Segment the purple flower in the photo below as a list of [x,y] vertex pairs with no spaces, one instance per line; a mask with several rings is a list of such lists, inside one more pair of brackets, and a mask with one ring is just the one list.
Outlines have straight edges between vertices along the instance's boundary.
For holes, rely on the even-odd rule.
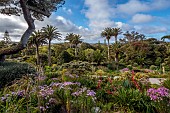
[[5,102],[7,98],[5,97],[1,97],[1,101]]
[[53,83],[49,86],[58,87],[62,85],[62,83]]
[[47,78],[44,76],[38,76],[38,80],[41,81],[45,80]]
[[74,76],[77,78],[80,76],[76,75]]
[[164,87],[161,87],[157,89],[153,88],[151,88],[147,90],[147,94],[150,98],[151,100],[158,101],[163,100],[163,97],[168,97],[169,95],[169,89],[168,89]]
[[16,92],[11,92],[12,95],[16,95]]
[[75,82],[75,86],[76,85],[80,86],[82,84],[79,82]]
[[74,85],[74,83],[70,82],[64,82],[63,85],[66,86],[70,85]]
[[123,72],[128,71],[130,70],[128,68],[124,68],[119,71]]
[[87,96],[91,96],[93,97],[97,94],[92,90],[87,90]]
[[56,104],[56,99],[52,98],[49,99],[49,104]]
[[25,91],[23,90],[17,92],[18,97],[23,97],[25,95]]
[[92,90],[87,90],[87,88],[86,87],[82,88],[75,92],[70,95],[76,96],[80,96],[84,94],[87,96],[94,97],[95,97],[96,93]]
[[78,96],[82,94],[82,92],[78,91],[75,92],[70,95],[77,96]]
[[87,89],[88,88],[84,87],[82,88],[77,91],[71,94],[74,96],[79,96],[83,94]]
[[76,85],[80,86],[81,84],[78,82],[72,83],[74,82],[65,82],[63,83],[51,83],[50,86],[55,87],[59,87],[61,89],[66,89],[71,90],[71,88],[66,86]]
[[45,111],[46,110],[45,107],[41,106],[40,107],[40,111]]
[[58,80],[58,78],[52,78],[52,80]]
[[51,87],[47,86],[43,86],[45,87],[41,87],[40,92],[39,91],[40,96],[46,99],[48,97],[54,93],[54,91]]
[[7,97],[11,95],[9,94],[4,95]]
[[67,75],[71,78],[73,78],[75,77],[71,74]]

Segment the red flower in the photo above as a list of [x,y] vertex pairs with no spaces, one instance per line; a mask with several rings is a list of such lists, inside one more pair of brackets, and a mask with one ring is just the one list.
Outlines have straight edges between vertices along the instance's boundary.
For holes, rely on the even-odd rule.
[[109,90],[107,90],[108,95],[109,94],[111,94],[113,93]]
[[99,80],[98,79],[97,89],[100,89],[101,87],[101,82],[103,81]]
[[138,84],[135,80],[134,78],[135,74],[135,73],[132,69],[132,81],[134,84],[136,88],[140,90],[140,88]]
[[110,77],[109,76],[108,80],[111,84],[112,82],[112,81]]

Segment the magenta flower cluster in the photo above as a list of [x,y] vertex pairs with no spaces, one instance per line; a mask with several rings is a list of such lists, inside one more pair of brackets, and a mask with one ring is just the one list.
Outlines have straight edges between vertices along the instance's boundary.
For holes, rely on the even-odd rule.
[[158,101],[163,100],[164,97],[169,97],[170,95],[169,93],[169,89],[165,88],[166,87],[161,87],[157,89],[153,88],[151,88],[147,90],[147,94],[150,98],[150,99],[154,101]]

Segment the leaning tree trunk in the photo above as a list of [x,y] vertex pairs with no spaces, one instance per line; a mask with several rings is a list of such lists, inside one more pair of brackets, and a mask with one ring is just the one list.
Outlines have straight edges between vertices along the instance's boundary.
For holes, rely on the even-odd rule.
[[51,40],[49,40],[48,51],[48,66],[51,66]]
[[20,0],[20,4],[22,9],[24,18],[28,25],[28,28],[27,29],[22,36],[20,41],[18,45],[15,46],[17,47],[13,47],[5,48],[0,50],[0,61],[4,61],[5,59],[5,55],[8,55],[15,54],[24,49],[25,48],[29,38],[32,33],[35,29],[34,21],[31,16],[30,10],[28,8],[26,4],[26,0]]

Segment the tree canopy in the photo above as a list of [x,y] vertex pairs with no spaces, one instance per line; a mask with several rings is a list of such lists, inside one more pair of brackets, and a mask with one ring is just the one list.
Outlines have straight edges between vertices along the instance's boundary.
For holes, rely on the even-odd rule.
[[50,16],[52,12],[57,11],[58,8],[62,6],[65,2],[65,0],[1,0],[0,3],[0,12],[1,14],[5,14],[11,16],[9,15],[23,16],[25,20],[28,25],[28,27],[27,29],[22,36],[20,42],[17,46],[18,47],[12,48],[4,48],[0,50],[0,58],[3,59],[4,57],[4,55],[14,54],[25,48],[27,44],[29,38],[32,33],[34,32],[35,28],[34,22],[35,18],[37,20],[43,21],[44,17],[48,17]]
[[0,2],[0,6],[2,6],[1,10],[0,8],[0,13],[8,15],[14,15],[19,16],[23,14],[24,14],[23,5],[24,3],[26,6],[25,8],[29,9],[29,10],[31,13],[33,18],[34,18],[38,20],[44,20],[42,19],[46,16],[49,17],[53,11],[55,11],[65,3],[65,1],[63,0],[1,0]]

